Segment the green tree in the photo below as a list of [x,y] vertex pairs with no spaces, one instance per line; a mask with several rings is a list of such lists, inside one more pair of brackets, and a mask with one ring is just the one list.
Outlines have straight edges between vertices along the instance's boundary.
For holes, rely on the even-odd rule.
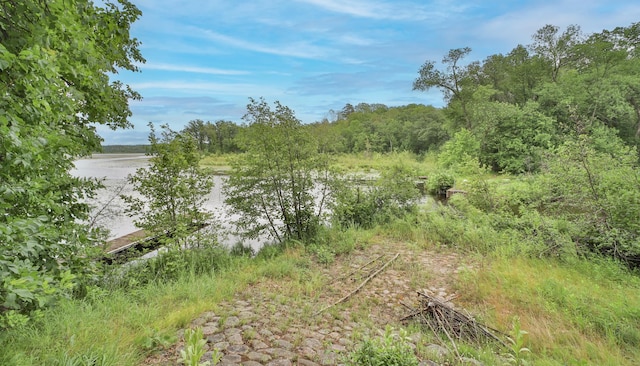
[[325,119],[324,121],[315,123],[308,125],[310,132],[318,142],[319,153],[335,153],[344,152],[344,138],[341,134],[341,129],[336,122],[332,123]]
[[464,86],[468,83],[471,67],[460,66],[460,61],[471,52],[471,48],[465,47],[463,48],[451,49],[441,62],[447,66],[447,73],[436,69],[434,61],[426,61],[421,67],[419,71],[419,77],[413,82],[413,90],[427,91],[433,87],[437,87],[443,92],[451,107],[455,104],[459,104],[466,127],[470,129],[473,125],[467,107],[469,99],[470,88],[465,89]]
[[523,105],[534,97],[534,92],[539,85],[546,80],[546,75],[547,69],[543,61],[540,57],[532,57],[527,49],[523,45],[519,45],[505,56],[500,54],[487,57],[481,67],[481,75],[478,79],[482,85],[489,86],[498,92],[493,96],[493,100],[512,104]]
[[188,122],[186,127],[181,132],[188,134],[193,137],[197,144],[198,149],[203,152],[207,150],[207,145],[211,144],[211,142],[207,135],[206,126],[210,124],[210,122],[205,123],[205,122],[199,119],[195,119]]
[[556,82],[562,68],[567,67],[575,60],[574,47],[581,42],[581,30],[579,26],[575,25],[568,26],[565,31],[559,35],[560,27],[552,25],[545,25],[536,32],[533,36],[533,43],[529,46],[536,54],[546,61],[550,71],[551,81]]
[[521,107],[505,103],[493,102],[489,102],[474,105],[473,114],[478,126],[474,132],[480,143],[480,161],[496,172],[502,171],[514,174],[537,171],[540,165],[543,152],[552,147],[552,139],[554,128],[554,121],[540,112],[536,103],[530,102]]
[[455,133],[451,139],[444,143],[440,150],[438,157],[438,161],[441,166],[445,168],[449,168],[456,171],[462,170],[468,162],[473,160],[477,168],[480,165],[479,160],[481,143],[472,133],[472,132],[466,129],[462,129]]
[[293,111],[279,102],[275,102],[273,111],[263,99],[258,100],[250,99],[244,119],[248,124],[239,139],[239,144],[246,152],[233,161],[230,176],[224,188],[227,197],[225,201],[239,216],[235,223],[244,236],[252,238],[265,234],[280,242],[290,239],[303,239],[313,237],[322,219],[329,195],[329,177],[328,162],[324,155],[318,153],[317,143],[310,133],[295,116]]
[[120,70],[136,71],[135,62],[144,62],[138,49],[139,42],[129,36],[130,25],[142,14],[133,4],[125,0],[102,2],[100,7],[86,0],[16,0],[0,1],[0,137],[0,312],[7,310],[29,310],[45,306],[78,281],[79,276],[91,268],[87,258],[99,237],[82,223],[88,216],[89,208],[85,200],[91,198],[97,183],[70,175],[74,160],[99,149],[101,140],[96,133],[96,124],[117,128],[130,127],[128,100],[138,99],[139,95],[120,82],[109,79]]
[[242,127],[230,121],[219,120],[214,123],[213,128],[215,132],[215,140],[211,140],[212,145],[215,145],[215,151],[219,153],[230,153],[239,152],[240,150],[237,143],[235,139]]
[[637,219],[640,214],[640,177],[638,173],[638,151],[634,148],[629,148],[616,135],[615,131],[603,126],[595,127],[590,135],[581,135],[567,141],[559,147],[550,158],[542,177],[549,198],[544,207],[548,213],[560,217],[565,217],[579,227],[580,236],[575,238],[575,242],[585,249],[597,251],[631,263],[635,266],[640,265],[640,224]]
[[122,197],[128,205],[126,212],[134,218],[134,223],[152,235],[163,235],[168,232],[172,240],[179,241],[192,232],[194,228],[199,228],[210,218],[210,214],[203,209],[203,205],[213,186],[213,181],[210,176],[199,167],[200,155],[196,141],[191,135],[177,133],[171,130],[165,124],[160,139],[156,136],[154,126],[150,123],[151,132],[149,137],[151,158],[149,167],[138,169],[135,174],[128,177],[128,181],[134,188],[138,195],[126,195]]

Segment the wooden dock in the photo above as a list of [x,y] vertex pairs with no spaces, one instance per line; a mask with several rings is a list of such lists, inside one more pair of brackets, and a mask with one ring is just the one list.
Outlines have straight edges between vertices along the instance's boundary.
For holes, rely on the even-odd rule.
[[146,234],[144,230],[139,230],[118,238],[113,239],[107,242],[107,247],[105,251],[107,255],[115,254],[128,249],[133,246],[139,243],[151,238]]

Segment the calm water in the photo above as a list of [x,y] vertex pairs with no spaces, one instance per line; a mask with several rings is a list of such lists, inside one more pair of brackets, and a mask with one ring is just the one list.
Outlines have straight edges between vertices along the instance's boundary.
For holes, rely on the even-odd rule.
[[[120,194],[135,195],[135,191],[126,181],[127,176],[135,173],[137,169],[147,167],[149,157],[142,154],[96,154],[89,158],[75,161],[76,168],[72,172],[75,176],[102,179],[106,189],[101,189],[93,203],[94,208],[91,214],[96,217],[96,224],[110,231],[109,239],[117,238],[138,230],[133,223],[133,219],[127,216],[124,212],[126,205],[120,197]],[[224,177],[214,175],[214,187],[203,208],[215,214],[216,221],[220,223],[226,236],[223,240],[225,244],[230,245],[235,244],[240,238],[232,232],[232,228],[228,221],[230,216],[224,203],[224,198],[221,189],[224,184]],[[245,243],[257,249],[261,246],[259,241]]]

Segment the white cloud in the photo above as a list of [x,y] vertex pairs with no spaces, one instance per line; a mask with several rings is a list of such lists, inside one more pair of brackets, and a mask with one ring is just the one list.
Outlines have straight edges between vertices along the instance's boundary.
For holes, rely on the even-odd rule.
[[358,0],[297,0],[297,1],[317,6],[326,10],[356,17],[384,20],[404,20],[417,21],[429,19],[434,20],[441,20],[449,16],[453,13],[458,13],[467,8],[463,5],[454,5],[452,1],[435,1],[423,3],[419,2],[378,1]]
[[182,94],[196,94],[205,96],[208,95],[221,95],[225,96],[232,95],[247,97],[251,96],[270,95],[277,95],[282,94],[282,90],[275,87],[266,86],[257,84],[245,83],[227,83],[205,82],[195,82],[180,80],[167,80],[163,81],[135,82],[129,84],[133,89],[140,91],[143,96],[145,96],[145,90],[151,92],[148,94],[158,94],[157,91],[177,90]]
[[207,74],[214,75],[246,75],[251,73],[247,71],[222,69],[206,67],[202,67],[183,65],[179,65],[159,63],[147,63],[145,64],[137,64],[143,71],[146,69],[151,70],[174,71],[178,72],[193,73]]
[[[514,48],[518,43],[526,45],[530,43],[532,35],[539,29],[548,24],[559,26],[563,31],[566,26],[573,24],[580,26],[584,33],[589,34],[607,29],[612,29],[618,26],[626,26],[636,21],[640,15],[640,4],[627,4],[623,5],[613,2],[598,0],[587,1],[583,0],[558,0],[553,2],[539,3],[532,2],[529,6],[522,7],[510,12],[502,14],[479,25],[477,29],[477,35],[483,37],[484,41],[493,39],[502,41]],[[607,10],[611,10],[611,14],[604,15]]]
[[218,33],[210,30],[198,30],[205,37],[210,40],[225,44],[230,46],[255,52],[309,59],[322,59],[327,58],[331,52],[328,48],[319,47],[303,41],[297,41],[279,45],[266,45],[252,42]]

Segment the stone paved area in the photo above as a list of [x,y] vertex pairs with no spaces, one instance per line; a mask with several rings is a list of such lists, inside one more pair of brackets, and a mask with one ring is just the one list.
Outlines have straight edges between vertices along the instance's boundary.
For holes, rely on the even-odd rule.
[[[306,366],[323,365],[339,365],[343,363],[346,355],[357,346],[358,340],[364,335],[374,335],[384,330],[387,325],[400,327],[398,320],[408,312],[402,304],[414,305],[417,290],[424,290],[443,298],[451,295],[448,290],[451,279],[462,268],[457,255],[421,250],[412,250],[400,244],[378,244],[361,251],[356,251],[343,258],[339,258],[329,267],[322,269],[325,284],[320,293],[304,294],[292,294],[285,281],[269,280],[261,281],[235,296],[233,300],[216,306],[214,311],[205,312],[191,322],[191,327],[202,327],[208,350],[202,361],[211,360],[215,349],[222,355],[219,365],[273,366],[302,365]],[[386,255],[372,265],[379,267],[396,253],[400,253],[398,259],[364,286],[362,290],[343,303],[337,305],[318,315],[313,315],[319,310],[343,297],[357,287],[375,268],[355,270],[379,256]],[[162,357],[148,360],[147,364],[173,365],[177,363],[180,348],[184,345],[180,343]],[[432,365],[437,363],[425,360],[423,365]],[[417,343],[421,337],[413,337]],[[351,276],[339,278],[352,272]]]

